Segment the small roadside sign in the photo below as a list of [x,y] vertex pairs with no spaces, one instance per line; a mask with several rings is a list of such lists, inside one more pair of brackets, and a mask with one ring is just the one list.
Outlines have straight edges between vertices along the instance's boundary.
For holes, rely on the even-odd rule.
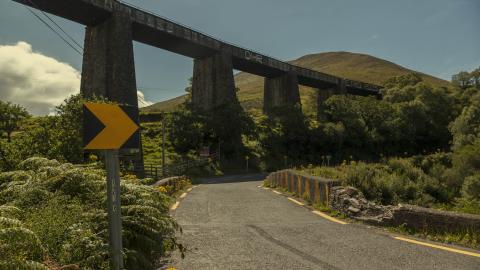
[[139,148],[139,127],[135,120],[138,119],[138,109],[132,106],[124,106],[113,104],[91,103],[84,103],[83,109],[84,111],[84,149],[89,150],[113,150],[129,148]]
[[200,151],[200,156],[203,157],[209,157],[210,155],[210,147],[206,146],[208,147],[202,147],[202,149]]

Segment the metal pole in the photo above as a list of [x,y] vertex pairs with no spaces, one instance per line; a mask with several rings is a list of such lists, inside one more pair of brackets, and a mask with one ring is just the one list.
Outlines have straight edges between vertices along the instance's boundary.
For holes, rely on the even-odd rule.
[[122,226],[121,213],[120,190],[119,163],[118,150],[105,150],[105,160],[107,175],[107,202],[108,214],[109,232],[110,254],[110,269],[117,270],[123,269],[122,240]]
[[163,114],[162,117],[162,176],[165,176],[165,114]]
[[249,158],[247,155],[246,160],[246,171],[248,174],[249,168]]

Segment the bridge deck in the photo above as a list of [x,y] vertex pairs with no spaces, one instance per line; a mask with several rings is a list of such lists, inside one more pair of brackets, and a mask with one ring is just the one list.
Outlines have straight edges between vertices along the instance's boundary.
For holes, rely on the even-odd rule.
[[[265,77],[274,77],[288,71],[297,72],[299,84],[317,88],[336,87],[340,82],[341,78],[309,69],[297,66],[220,40],[160,16],[122,2],[113,0],[12,0],[85,25],[93,26],[104,20],[114,11],[119,11],[129,15],[133,23],[133,36],[136,41],[167,50],[179,54],[193,58],[203,58],[221,50],[232,54],[234,68],[246,72]],[[345,85],[348,93],[359,95],[377,95],[380,87],[375,85],[357,81],[345,79]]]

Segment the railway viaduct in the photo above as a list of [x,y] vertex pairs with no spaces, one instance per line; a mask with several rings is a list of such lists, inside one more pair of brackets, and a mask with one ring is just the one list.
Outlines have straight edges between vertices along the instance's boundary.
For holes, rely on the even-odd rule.
[[220,40],[134,6],[115,0],[12,0],[20,3],[76,22],[86,26],[81,85],[81,92],[87,97],[95,95],[106,97],[113,101],[138,107],[133,48],[133,40],[189,57],[194,59],[192,94],[192,100],[195,106],[207,110],[219,105],[236,101],[233,68],[264,77],[264,112],[268,114],[273,107],[300,104],[299,84],[318,89],[318,108],[330,94],[379,95],[379,87],[372,84],[341,78],[294,65]]

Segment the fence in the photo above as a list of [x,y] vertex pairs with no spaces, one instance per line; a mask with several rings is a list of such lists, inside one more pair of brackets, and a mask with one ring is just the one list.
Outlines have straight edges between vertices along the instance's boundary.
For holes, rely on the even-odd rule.
[[217,154],[213,154],[207,157],[201,157],[197,159],[193,160],[187,160],[178,163],[162,166],[161,162],[149,161],[144,163],[143,167],[139,164],[134,163],[124,169],[135,173],[141,175],[146,178],[151,178],[156,180],[161,179],[172,176],[184,175],[189,169],[196,168],[207,165],[216,158]]

